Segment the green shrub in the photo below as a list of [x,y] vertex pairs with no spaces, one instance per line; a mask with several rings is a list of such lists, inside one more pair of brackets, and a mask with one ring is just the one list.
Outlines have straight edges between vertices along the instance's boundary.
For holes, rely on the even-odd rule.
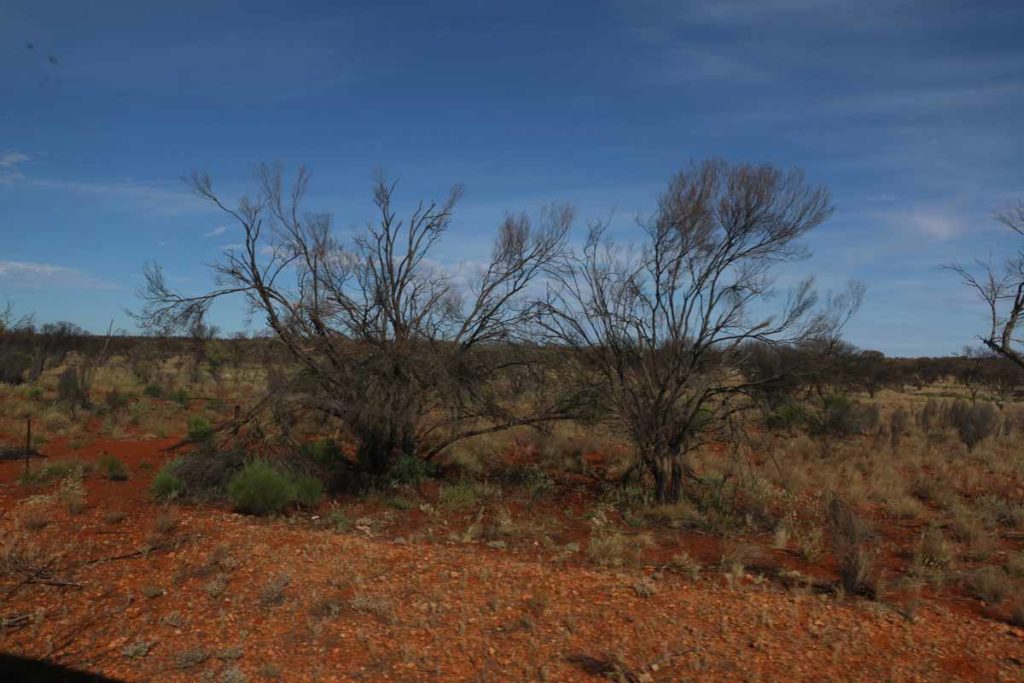
[[76,515],[81,513],[86,508],[86,490],[80,473],[75,473],[63,479],[60,484],[57,495],[58,498],[70,513]]
[[327,518],[329,525],[339,532],[346,532],[351,530],[354,526],[354,521],[340,509],[335,509],[330,512]]
[[21,352],[9,352],[4,354],[0,355],[0,383],[16,385],[21,384],[24,380],[24,374],[32,366],[32,359],[29,354]]
[[236,509],[249,514],[262,515],[279,511],[296,499],[295,485],[282,473],[265,461],[253,461],[245,466],[241,471],[232,478],[227,487],[228,498]]
[[131,397],[128,395],[121,392],[115,388],[106,395],[104,402],[109,412],[113,413],[117,413],[126,408]]
[[246,466],[250,459],[246,451],[236,450],[218,452],[208,447],[209,442],[205,442],[200,448],[182,455],[175,460],[174,473],[182,483],[181,494],[192,500],[201,501],[221,499],[225,496],[228,483]]
[[769,430],[786,432],[794,430],[804,425],[807,421],[807,413],[805,407],[797,401],[791,400],[787,400],[771,410],[766,419],[766,425]]
[[989,403],[968,403],[959,399],[951,405],[949,411],[949,421],[956,430],[961,441],[971,452],[976,445],[992,434],[998,426],[999,416],[994,407]]
[[151,383],[147,384],[143,390],[143,394],[149,397],[154,398],[159,398],[163,397],[164,393],[164,389],[159,385]]
[[189,441],[204,441],[211,437],[213,433],[213,428],[207,419],[200,417],[190,417],[187,422],[188,434]]
[[833,394],[824,397],[818,410],[809,416],[809,424],[811,433],[821,436],[843,437],[867,433],[878,426],[879,418],[879,412],[877,406],[859,403],[842,394]]
[[329,468],[337,461],[343,457],[339,447],[332,439],[323,438],[315,441],[303,444],[300,449],[300,454],[305,457],[313,461],[318,467]]
[[22,484],[34,485],[39,484],[45,484],[72,476],[83,477],[91,471],[92,467],[90,463],[78,460],[56,460],[22,474],[19,480]]
[[499,470],[497,475],[501,482],[506,485],[523,489],[532,497],[537,497],[551,491],[554,487],[555,483],[545,470],[540,465],[534,464],[519,465],[515,464],[509,464]]
[[901,407],[895,408],[890,417],[890,442],[894,451],[899,445],[902,437],[910,433],[911,417],[909,413]]
[[990,604],[998,604],[1012,592],[1012,585],[1006,573],[1001,567],[985,566],[968,575],[966,582],[969,592],[979,599]]
[[486,483],[464,479],[452,484],[446,484],[441,487],[439,494],[439,502],[446,507],[460,509],[470,508],[476,505],[479,499],[489,497],[495,493],[494,488]]
[[295,465],[295,469],[302,472],[315,473],[327,491],[340,491],[350,487],[358,481],[353,476],[352,463],[346,457],[334,440],[327,438],[317,440],[301,445],[298,455],[298,461]]
[[390,479],[397,484],[414,485],[425,479],[432,477],[436,474],[436,467],[429,461],[409,455],[400,455],[390,466],[388,473]]
[[414,508],[415,504],[408,499],[400,495],[396,495],[389,498],[386,502],[391,507],[398,510],[408,510]]
[[99,459],[98,464],[100,470],[106,478],[112,481],[123,481],[128,479],[127,470],[123,462],[116,457],[112,455],[104,453]]
[[88,391],[77,368],[68,367],[64,370],[58,378],[57,391],[58,400],[63,403],[73,406],[88,407]]
[[307,508],[312,508],[318,505],[321,501],[323,497],[323,484],[318,478],[306,475],[298,475],[293,478],[294,496],[294,500],[301,506]]
[[158,498],[164,500],[169,500],[182,496],[185,490],[185,485],[182,479],[178,476],[177,471],[178,461],[175,460],[162,467],[155,477],[151,485],[151,492]]
[[189,393],[182,387],[171,392],[167,397],[176,402],[182,407],[187,407],[190,397]]

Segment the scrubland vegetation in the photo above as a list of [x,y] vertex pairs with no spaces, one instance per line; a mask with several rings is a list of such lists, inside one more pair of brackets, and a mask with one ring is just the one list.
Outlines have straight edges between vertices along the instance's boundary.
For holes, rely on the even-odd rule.
[[[510,217],[498,232],[493,257],[465,292],[426,264],[459,198],[422,206],[403,223],[392,208],[393,186],[381,180],[374,195],[381,219],[346,247],[333,240],[326,218],[298,211],[306,176],[289,193],[273,168],[259,172],[261,201],[226,210],[246,229],[246,254],[231,254],[217,267],[226,288],[193,297],[170,291],[157,267],[147,269],[145,337],[89,336],[67,324],[39,328],[5,317],[0,343],[0,424],[5,533],[0,543],[3,625],[7,649],[130,676],[220,680],[315,679],[317,651],[335,651],[341,679],[387,672],[415,677],[539,680],[593,675],[622,680],[671,680],[708,673],[780,674],[760,636],[729,631],[727,617],[755,631],[806,613],[873,623],[889,639],[902,622],[924,630],[955,622],[997,624],[1016,639],[1024,626],[1024,368],[975,349],[947,359],[892,359],[842,343],[840,331],[864,294],[860,287],[818,298],[808,280],[772,316],[756,307],[771,299],[770,268],[800,255],[794,240],[828,217],[828,195],[770,167],[732,167],[713,161],[675,177],[643,231],[647,241],[635,252],[617,247],[595,225],[581,254],[565,246],[572,213],[553,206],[535,229],[527,217]],[[204,321],[211,300],[240,292],[271,326],[269,336],[224,339]],[[677,644],[708,635],[719,612],[718,631],[761,653],[738,665]],[[907,656],[878,674],[939,675],[938,665]],[[863,634],[831,638],[836,667],[873,639]],[[303,675],[280,669],[292,654],[271,655],[282,644],[305,657]],[[805,632],[811,657],[829,627],[815,617]],[[978,655],[971,663],[1003,676],[1012,660]],[[210,642],[184,642],[189,623],[202,623]],[[195,177],[195,190],[223,208],[207,177]],[[617,644],[597,645],[594,625],[616,629]],[[1010,647],[988,631],[978,632],[978,648]],[[133,640],[108,637],[117,623],[131,623]],[[750,612],[727,597],[736,591],[752,596]],[[446,633],[458,646],[426,639],[426,632]],[[265,250],[260,232],[272,223],[274,240]],[[771,595],[787,596],[785,617]]]
[[[1024,406],[1001,389],[1011,366],[985,362],[994,372],[978,382],[975,358],[892,360],[847,349],[830,360],[827,372],[804,375],[801,381],[759,396],[740,422],[742,438],[705,443],[690,454],[695,478],[682,501],[659,505],[627,442],[600,423],[560,421],[541,429],[525,426],[463,440],[428,460],[399,457],[384,474],[359,468],[358,450],[341,428],[324,422],[315,411],[280,413],[269,404],[252,405],[288,363],[266,339],[241,342],[238,366],[211,373],[206,360],[195,375],[175,343],[151,357],[152,370],[136,373],[132,355],[153,342],[139,339],[92,368],[84,402],[67,399],[66,372],[83,360],[77,351],[50,361],[36,379],[0,387],[4,432],[13,451],[29,415],[34,417],[34,449],[50,456],[6,463],[8,518],[15,526],[4,541],[4,583],[17,593],[76,583],[81,553],[58,552],[43,540],[63,519],[95,508],[99,525],[120,529],[128,522],[146,527],[142,545],[110,550],[112,556],[143,554],[155,557],[193,542],[177,527],[181,513],[206,508],[272,516],[271,525],[429,545],[482,548],[557,567],[578,566],[626,573],[636,596],[648,596],[673,581],[764,587],[844,601],[865,600],[912,621],[924,605],[950,605],[990,621],[1020,625],[1024,609],[1024,459]],[[321,621],[346,611],[387,615],[391,597],[316,597],[310,617]],[[229,572],[182,566],[177,571],[200,573],[200,589],[211,598],[233,590]],[[273,604],[297,589],[271,579],[257,603]],[[204,663],[185,653],[174,654],[183,671],[195,671]],[[133,456],[138,442],[160,444],[145,461]],[[130,661],[144,661],[148,652],[139,644],[124,646]],[[146,584],[135,589],[158,596],[173,588]],[[241,405],[242,420],[234,422],[234,406]],[[223,342],[208,340],[210,353]],[[188,393],[186,402],[167,397]],[[247,550],[235,549],[242,564]]]

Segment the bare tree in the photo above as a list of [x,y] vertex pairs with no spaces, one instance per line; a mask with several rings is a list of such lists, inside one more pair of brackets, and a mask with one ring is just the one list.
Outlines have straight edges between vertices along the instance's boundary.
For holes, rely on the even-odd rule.
[[244,295],[252,312],[262,317],[301,367],[299,386],[305,405],[338,418],[357,440],[360,459],[372,472],[383,472],[401,454],[432,457],[456,440],[517,425],[542,421],[563,412],[559,406],[525,402],[508,390],[542,381],[537,354],[523,334],[534,309],[527,298],[531,285],[563,251],[572,211],[557,206],[544,210],[537,227],[524,215],[506,217],[498,232],[489,263],[470,273],[464,286],[430,258],[450,225],[462,188],[454,187],[445,200],[419,204],[405,220],[399,218],[393,203],[396,184],[379,177],[373,188],[376,218],[346,244],[334,237],[329,214],[305,213],[301,207],[310,176],[302,169],[287,189],[280,168],[263,166],[257,170],[258,192],[255,199],[243,198],[236,208],[228,206],[215,194],[209,176],[195,173],[189,181],[194,191],[233,218],[244,231],[244,246],[215,265],[218,288],[198,296],[186,296],[169,289],[158,266],[147,266],[142,324],[158,328],[188,326],[203,316],[213,300],[233,294]]
[[9,301],[0,311],[0,334],[11,332],[23,332],[32,329],[33,325],[33,316],[29,314],[18,317],[15,316],[12,304]]
[[[1018,326],[1024,313],[1024,249],[1019,249],[1016,254],[1009,258],[999,267],[990,261],[975,261],[977,273],[958,262],[944,266],[958,275],[965,284],[975,290],[986,303],[989,310],[990,327],[986,335],[980,336],[982,343],[993,352],[1024,368],[1024,352],[1020,347],[1022,340],[1016,336]],[[1024,200],[1015,206],[997,215],[997,220],[1020,235],[1024,235]]]
[[752,386],[773,378],[744,379],[737,370],[755,345],[832,339],[859,303],[863,291],[858,287],[829,300],[821,311],[810,279],[802,281],[772,315],[773,267],[805,255],[796,240],[830,216],[831,208],[826,190],[808,188],[799,172],[784,173],[769,166],[729,165],[721,161],[707,161],[675,176],[659,199],[658,209],[650,218],[637,220],[645,238],[640,247],[623,247],[606,239],[606,225],[593,224],[581,254],[571,256],[554,272],[541,323],[549,339],[574,349],[579,367],[610,417],[633,443],[638,460],[653,477],[658,502],[675,502],[683,495],[684,475],[695,478],[686,455],[705,440],[724,433]]

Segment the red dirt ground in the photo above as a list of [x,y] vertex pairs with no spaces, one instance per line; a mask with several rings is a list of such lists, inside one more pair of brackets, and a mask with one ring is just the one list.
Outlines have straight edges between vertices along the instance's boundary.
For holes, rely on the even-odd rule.
[[[582,681],[608,678],[631,681],[736,680],[1024,680],[1024,632],[957,607],[954,600],[925,601],[912,622],[884,605],[857,599],[839,600],[751,580],[731,588],[717,574],[694,582],[650,568],[619,572],[551,561],[529,548],[494,549],[479,543],[403,541],[403,523],[414,529],[423,513],[414,508],[384,537],[365,524],[346,534],[327,530],[317,515],[296,514],[284,520],[257,520],[217,507],[176,506],[165,511],[147,494],[152,475],[169,456],[161,450],[176,439],[157,441],[98,441],[74,452],[57,442],[46,447],[50,456],[94,460],[105,450],[127,463],[131,479],[115,483],[93,475],[86,480],[89,506],[78,516],[59,508],[41,531],[21,531],[14,510],[28,492],[16,482],[22,463],[0,462],[0,532],[62,556],[48,580],[70,586],[6,581],[0,602],[7,625],[0,637],[3,652],[42,658],[125,680],[450,681]],[[154,521],[167,511],[178,520],[172,531],[156,535]],[[643,572],[653,593],[636,588]],[[111,510],[126,515],[118,524],[107,519]]]

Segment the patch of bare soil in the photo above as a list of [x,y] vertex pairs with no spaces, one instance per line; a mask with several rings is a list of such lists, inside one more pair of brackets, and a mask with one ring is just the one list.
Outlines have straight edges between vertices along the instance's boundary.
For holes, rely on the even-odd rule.
[[110,451],[129,464],[128,482],[88,477],[88,507],[78,515],[56,506],[40,528],[24,527],[25,488],[15,483],[21,463],[0,463],[4,573],[0,593],[2,652],[43,659],[122,680],[209,681],[615,680],[638,681],[723,680],[1024,680],[1024,632],[940,602],[925,602],[911,621],[889,607],[859,599],[838,599],[742,577],[729,586],[717,573],[694,582],[656,569],[607,570],[545,560],[484,545],[444,539],[407,542],[359,520],[344,534],[325,527],[323,515],[298,514],[280,520],[258,520],[213,507],[163,507],[152,501],[146,489],[170,441],[96,443],[74,455],[88,460]]

